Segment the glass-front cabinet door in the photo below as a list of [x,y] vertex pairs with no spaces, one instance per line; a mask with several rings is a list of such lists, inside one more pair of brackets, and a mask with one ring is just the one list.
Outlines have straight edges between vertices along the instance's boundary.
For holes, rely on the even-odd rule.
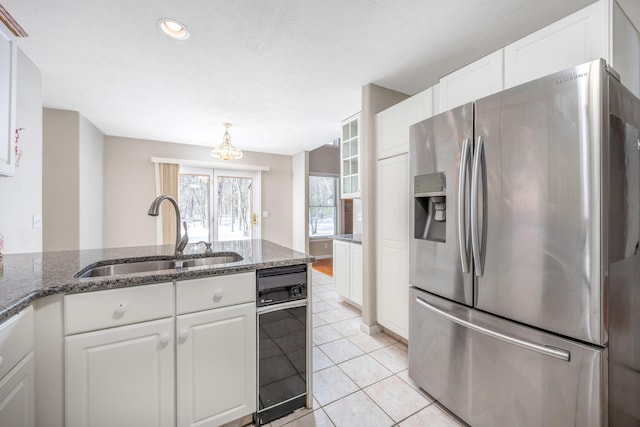
[[360,198],[360,166],[359,162],[360,148],[360,119],[361,113],[357,114],[346,119],[342,123],[341,152],[341,198],[345,199]]

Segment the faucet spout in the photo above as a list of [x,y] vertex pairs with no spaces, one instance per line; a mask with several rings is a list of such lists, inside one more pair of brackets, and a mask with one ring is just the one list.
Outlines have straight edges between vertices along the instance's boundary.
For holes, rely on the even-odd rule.
[[148,210],[148,215],[153,216],[158,216],[160,211],[160,205],[165,200],[169,201],[174,207],[176,215],[176,230],[175,253],[176,257],[181,255],[188,242],[187,226],[186,221],[182,223],[184,227],[184,235],[181,236],[181,217],[178,205],[175,199],[168,195],[162,195],[155,198]]

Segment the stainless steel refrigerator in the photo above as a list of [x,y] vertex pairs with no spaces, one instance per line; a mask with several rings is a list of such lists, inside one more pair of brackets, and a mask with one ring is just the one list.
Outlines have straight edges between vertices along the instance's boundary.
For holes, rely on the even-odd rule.
[[410,159],[412,182],[411,193],[409,375],[414,381],[466,422],[474,426],[640,426],[640,131],[640,101],[621,85],[616,75],[601,59],[527,83],[432,117],[411,127]]

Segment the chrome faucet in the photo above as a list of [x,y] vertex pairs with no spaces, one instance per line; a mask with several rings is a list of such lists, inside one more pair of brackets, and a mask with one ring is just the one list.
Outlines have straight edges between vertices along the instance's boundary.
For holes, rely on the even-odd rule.
[[207,254],[213,253],[212,252],[211,243],[209,242],[204,241],[200,241],[195,244],[197,245],[203,244],[205,245],[205,249],[204,253]]
[[167,200],[172,204],[175,209],[176,215],[176,232],[175,253],[176,257],[181,255],[188,242],[187,226],[186,221],[182,222],[184,229],[184,235],[180,236],[180,228],[181,218],[179,208],[177,202],[173,197],[166,195],[160,195],[152,203],[148,211],[148,215],[153,216],[158,216],[159,214],[160,206],[162,201]]

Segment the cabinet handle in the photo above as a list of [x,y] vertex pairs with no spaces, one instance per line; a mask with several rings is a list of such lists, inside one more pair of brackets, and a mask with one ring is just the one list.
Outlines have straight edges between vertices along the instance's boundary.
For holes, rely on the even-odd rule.
[[4,362],[4,359],[1,355],[0,358],[0,365],[1,367]]
[[189,335],[189,331],[186,329],[184,329],[179,332],[178,337],[181,341],[183,341],[187,339]]
[[115,314],[121,316],[126,313],[126,312],[128,308],[126,304],[125,303],[121,303],[116,307],[115,312]]
[[219,289],[218,291],[217,289],[213,295],[213,301],[217,303],[218,302],[221,300],[224,294],[222,290]]
[[160,343],[164,345],[168,344],[170,341],[170,335],[168,334],[162,334],[159,339]]

